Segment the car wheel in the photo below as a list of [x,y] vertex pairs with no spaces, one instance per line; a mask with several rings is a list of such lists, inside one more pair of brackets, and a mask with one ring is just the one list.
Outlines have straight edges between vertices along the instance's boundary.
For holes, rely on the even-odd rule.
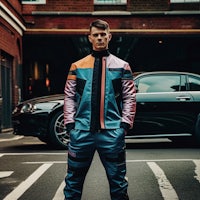
[[50,122],[49,129],[49,133],[48,142],[46,142],[54,148],[59,149],[66,149],[68,145],[69,140],[69,136],[66,131],[64,124],[64,116],[63,111],[59,111],[53,116]]
[[197,120],[195,128],[195,132],[194,136],[195,142],[199,147],[200,145],[200,113],[197,118]]

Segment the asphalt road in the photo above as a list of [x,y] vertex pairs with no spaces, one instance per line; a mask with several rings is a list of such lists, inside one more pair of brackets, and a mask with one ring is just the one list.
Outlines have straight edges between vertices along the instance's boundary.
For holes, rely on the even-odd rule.
[[[127,176],[129,183],[129,191],[130,200],[200,200],[200,148],[189,145],[173,145],[170,141],[162,140],[127,140]],[[64,199],[63,192],[64,182],[64,178],[66,174],[66,162],[67,150],[54,150],[49,148],[37,139],[32,137],[26,137],[14,136],[11,134],[0,134],[0,200],[14,200],[18,199],[23,200],[59,200]],[[96,154],[85,181],[82,200],[110,200],[108,183],[106,177],[105,172],[100,162],[98,155]]]

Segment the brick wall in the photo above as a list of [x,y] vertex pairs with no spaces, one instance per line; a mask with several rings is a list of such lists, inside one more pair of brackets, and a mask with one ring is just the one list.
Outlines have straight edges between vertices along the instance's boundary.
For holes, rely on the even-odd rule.
[[154,11],[171,10],[199,10],[200,8],[200,2],[184,3],[170,3],[170,0],[127,0],[127,10],[130,11]]
[[175,3],[171,4],[170,5],[170,10],[200,10],[200,2],[198,3],[199,2],[194,3],[196,2],[192,3],[181,3],[173,4]]
[[113,10],[120,10],[135,11],[162,10],[169,10],[169,0],[127,0],[127,5],[117,5],[119,6],[113,5],[114,6],[106,5],[107,6],[102,5],[102,6],[98,5],[94,5],[94,0],[75,0],[77,1],[71,0],[45,0],[47,1],[45,5],[36,5],[24,4],[23,7],[23,13],[24,15],[29,14],[33,11],[56,11],[77,12],[90,12],[94,11]]
[[30,20],[34,20],[34,24],[30,25],[29,28],[40,29],[49,29],[53,30],[70,29],[88,29],[88,26],[91,21],[100,18],[108,21],[110,25],[111,29],[200,29],[200,18],[196,18],[195,16],[189,16],[185,15],[185,16],[153,15],[137,15],[133,16],[117,16],[113,17],[109,16],[67,16],[36,16]]
[[[5,2],[9,2],[9,3],[13,8],[14,10],[15,8],[15,11],[21,14],[21,10],[22,8],[21,4],[21,0],[10,0]],[[4,2],[6,1],[4,0],[3,0]]]
[[1,0],[1,2],[8,10],[9,8],[9,11],[23,23],[22,11],[22,7],[20,1],[16,0],[11,0],[7,1],[5,0]]
[[[16,76],[18,68],[19,65],[22,64],[22,36],[6,21],[2,18],[0,18],[0,49],[8,54],[13,57],[13,65],[11,66],[12,78],[12,104],[15,105],[16,105],[19,99],[18,93],[17,78]],[[16,2],[19,2],[20,1],[13,0],[16,4],[13,3],[13,6],[7,5],[6,4],[6,2],[2,2],[5,7],[6,5],[7,6],[14,16],[18,18],[21,22],[23,21],[21,16],[19,16],[18,10],[20,13],[20,4]]]
[[46,0],[46,4],[44,5],[29,5],[25,4],[21,7],[23,7],[23,11],[22,11],[24,15],[32,13],[32,11],[57,11],[74,12],[91,12],[95,9],[94,8],[93,0]]
[[132,11],[154,11],[169,10],[169,0],[128,0],[128,6],[127,10]]
[[[46,4],[44,5],[39,5],[41,4],[36,5],[24,4],[22,6],[22,11],[24,15],[31,14],[33,10],[34,11],[56,11],[77,12],[91,12],[95,11],[112,10],[143,11],[154,11],[173,10],[199,10],[200,6],[200,3],[182,3],[170,4],[170,0],[127,0],[127,5],[111,5],[113,6],[107,5],[101,5],[103,6],[98,5],[94,5],[94,0],[46,0]],[[18,11],[21,9],[19,2],[19,1],[14,0],[10,0],[10,1]]]

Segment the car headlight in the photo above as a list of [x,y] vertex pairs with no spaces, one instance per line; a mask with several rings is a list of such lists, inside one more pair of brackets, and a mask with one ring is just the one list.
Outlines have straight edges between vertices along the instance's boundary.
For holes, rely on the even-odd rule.
[[21,104],[15,107],[15,108],[12,113],[12,114],[27,113],[33,112],[35,109],[36,111],[36,109],[35,105],[31,104],[32,103],[29,103],[25,104]]
[[23,113],[34,112],[32,111],[36,110],[36,106],[30,103],[26,103],[28,104],[24,104],[21,109],[20,112]]
[[42,102],[44,103],[38,103],[34,104],[30,103],[22,104],[18,105],[13,111],[12,114],[23,113],[32,113],[36,111],[42,110],[46,112],[48,112],[52,110],[52,109],[58,105],[58,103],[54,102],[44,102],[46,103]]

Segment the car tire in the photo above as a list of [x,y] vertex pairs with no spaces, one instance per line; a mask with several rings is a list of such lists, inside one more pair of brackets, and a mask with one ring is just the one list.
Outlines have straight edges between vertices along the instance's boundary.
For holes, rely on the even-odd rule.
[[56,149],[67,149],[69,140],[69,136],[66,131],[64,124],[64,115],[62,110],[59,111],[53,115],[50,121],[49,126],[49,132],[48,141],[47,144]]

